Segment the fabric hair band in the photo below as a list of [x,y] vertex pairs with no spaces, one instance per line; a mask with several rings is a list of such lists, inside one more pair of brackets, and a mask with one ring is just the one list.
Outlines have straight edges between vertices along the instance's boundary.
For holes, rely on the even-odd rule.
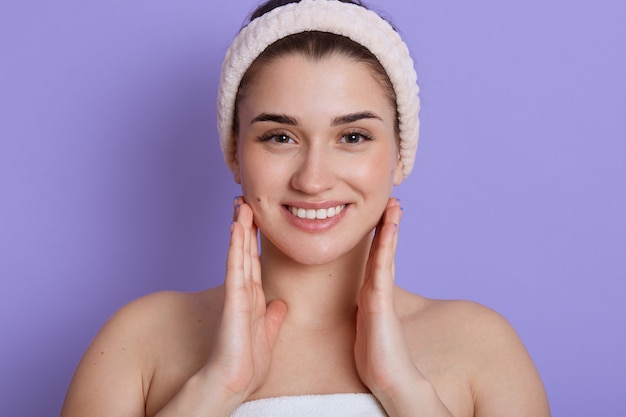
[[403,164],[403,174],[406,179],[413,167],[419,134],[419,90],[415,69],[407,47],[393,27],[376,13],[361,6],[334,0],[302,0],[297,3],[291,3],[277,8],[253,20],[239,32],[227,52],[222,67],[217,100],[217,115],[221,149],[228,167],[233,170],[234,166],[236,147],[233,129],[235,102],[241,81],[245,73],[252,63],[267,47],[286,36],[308,31],[319,31],[344,36],[367,48],[378,60],[388,75],[395,92],[399,126],[400,146],[400,157]]

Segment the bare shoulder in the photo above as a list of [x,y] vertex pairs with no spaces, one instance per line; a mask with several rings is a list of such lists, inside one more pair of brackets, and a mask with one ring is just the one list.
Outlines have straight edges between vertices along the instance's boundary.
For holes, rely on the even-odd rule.
[[484,375],[485,365],[490,362],[497,363],[500,359],[516,357],[526,353],[524,347],[514,328],[500,314],[489,308],[475,302],[460,300],[439,300],[431,299],[400,290],[397,297],[398,311],[402,321],[407,341],[418,349],[422,358],[428,351],[442,359],[441,352],[445,352],[448,363],[455,361],[455,365],[463,369],[464,374],[471,378],[476,374]]
[[515,336],[515,332],[509,324],[500,314],[489,308],[474,302],[462,300],[439,300],[427,298],[398,288],[396,295],[397,309],[410,338],[413,329],[422,331],[429,327],[433,327],[438,329],[437,333],[444,337],[458,338],[457,342],[462,342],[470,344],[487,342],[491,338],[498,339],[504,336],[510,337]]
[[406,321],[415,325],[435,325],[441,334],[454,339],[463,345],[464,349],[475,347],[476,353],[505,343],[517,343],[519,339],[515,331],[505,318],[495,311],[476,302],[461,300],[437,300],[411,295],[421,300],[421,308],[406,309]]
[[465,390],[471,397],[475,416],[549,416],[549,409],[543,385],[537,370],[524,345],[515,330],[505,318],[494,310],[474,302],[458,300],[432,300],[399,289],[397,300],[399,314],[403,323],[407,340],[419,367],[432,377],[451,402],[456,401],[463,391],[458,385],[449,388],[460,381],[467,386]]
[[522,347],[521,342],[515,331],[505,318],[495,311],[475,302],[460,300],[438,300],[426,298],[403,290],[398,290],[397,302],[398,312],[403,322],[406,334],[409,339],[426,335],[458,346],[465,352],[472,355],[474,360],[483,355],[489,357],[496,351]]
[[202,325],[214,318],[222,310],[223,296],[222,286],[204,291],[189,293],[170,291],[165,291],[151,294],[132,301],[117,312],[106,326],[120,327],[120,331],[130,326],[134,334],[146,334],[152,337],[158,334],[163,334],[163,330],[174,331],[182,325],[182,330],[191,325]]
[[168,291],[154,293],[132,301],[117,311],[103,327],[94,341],[97,344],[102,344],[121,349],[141,350],[141,357],[146,357],[146,353],[157,349],[150,349],[161,344],[188,338],[197,328],[210,326],[222,308],[221,286],[207,291],[191,293]]
[[99,416],[112,415],[144,416],[151,401],[161,402],[172,391],[178,388],[176,384],[186,378],[200,366],[208,351],[212,332],[221,310],[222,290],[218,288],[195,293],[161,292],[142,297],[129,303],[116,312],[101,329],[89,346],[79,364],[70,386],[62,412],[63,417],[83,415]]

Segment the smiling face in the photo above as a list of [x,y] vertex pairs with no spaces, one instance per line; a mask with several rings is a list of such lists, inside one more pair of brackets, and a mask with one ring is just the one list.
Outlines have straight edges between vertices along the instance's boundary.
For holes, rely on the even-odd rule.
[[368,66],[351,58],[333,54],[316,61],[298,54],[291,54],[273,60],[259,70],[239,105],[238,114],[237,159],[234,178],[241,184],[244,197],[253,210],[255,222],[268,242],[297,262],[305,264],[323,264],[347,253],[368,237],[378,221],[392,192],[393,185],[403,180],[395,130],[395,111],[384,88]]

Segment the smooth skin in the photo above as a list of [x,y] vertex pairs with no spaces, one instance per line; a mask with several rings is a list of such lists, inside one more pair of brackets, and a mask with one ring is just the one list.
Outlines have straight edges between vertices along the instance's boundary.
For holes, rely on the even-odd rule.
[[[313,62],[298,54],[276,59],[261,70],[240,105],[236,181],[242,185],[243,196],[236,199],[224,286],[192,294],[169,292],[154,294],[134,301],[115,314],[90,345],[74,376],[61,417],[229,416],[242,401],[285,395],[373,392],[390,416],[539,417],[550,416],[546,396],[534,364],[512,327],[495,312],[471,302],[429,300],[396,287],[394,261],[402,214],[399,202],[390,196],[394,186],[403,181],[393,124],[394,113],[382,86],[365,65],[336,54]],[[344,206],[340,215],[323,221],[295,219],[289,207],[311,208]]]

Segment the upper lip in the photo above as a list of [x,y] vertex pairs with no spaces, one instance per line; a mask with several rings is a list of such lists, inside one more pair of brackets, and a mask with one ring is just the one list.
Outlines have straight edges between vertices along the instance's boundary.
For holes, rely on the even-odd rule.
[[288,202],[284,204],[285,206],[306,209],[326,209],[334,207],[347,205],[347,203],[339,201],[325,201],[321,202],[303,201],[294,201],[292,202]]

